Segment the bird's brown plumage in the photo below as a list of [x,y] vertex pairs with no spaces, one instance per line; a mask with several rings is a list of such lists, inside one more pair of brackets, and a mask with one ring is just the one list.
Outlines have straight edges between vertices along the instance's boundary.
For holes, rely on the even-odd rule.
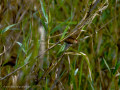
[[73,44],[77,43],[77,39],[79,36],[81,32],[81,30],[77,30],[74,34],[66,39],[65,42],[69,44]]

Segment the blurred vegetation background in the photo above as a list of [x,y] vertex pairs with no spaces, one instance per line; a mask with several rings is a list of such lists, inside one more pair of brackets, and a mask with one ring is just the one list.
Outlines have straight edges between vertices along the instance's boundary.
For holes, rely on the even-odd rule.
[[[101,0],[93,11],[91,17],[104,3],[107,7],[102,10],[98,13],[96,15],[93,19],[82,27],[83,31],[77,40],[79,42],[68,49],[65,54],[55,68],[40,81],[38,80],[45,72],[49,67],[54,60],[59,57],[59,53],[60,53],[64,46],[64,42],[59,43],[54,47],[48,50],[46,50],[57,42],[62,39],[69,35],[70,31],[74,29],[77,24],[82,20],[90,6],[95,0],[0,0],[0,85],[1,89],[12,90],[13,88],[18,89],[40,89],[47,90],[51,89],[58,90],[66,89],[73,90],[118,90],[120,86],[120,77],[119,73],[120,59],[120,18],[119,14],[120,10],[120,0]],[[15,72],[12,72],[15,70],[19,68],[21,68]],[[41,55],[40,57],[34,58],[39,55]],[[9,75],[6,77],[4,76]],[[11,75],[8,74],[11,73]]]

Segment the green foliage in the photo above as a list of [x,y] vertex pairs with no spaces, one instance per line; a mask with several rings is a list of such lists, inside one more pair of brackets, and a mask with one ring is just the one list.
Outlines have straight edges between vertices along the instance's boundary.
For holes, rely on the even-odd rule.
[[[24,1],[17,2],[17,0],[9,0],[11,1],[2,0],[0,15],[0,55],[2,62],[1,69],[1,74],[0,79],[18,68],[22,67],[22,69],[17,71],[22,71],[23,75],[21,79],[16,83],[18,87],[20,85],[24,86],[27,82],[31,87],[32,89],[36,89],[50,90],[51,88],[56,89],[81,90],[115,90],[119,89],[120,85],[120,77],[119,73],[120,61],[120,48],[119,39],[120,33],[119,29],[120,25],[120,16],[119,18],[120,7],[119,0],[115,1],[113,0],[109,1],[109,6],[105,10],[101,11],[97,11],[96,16],[91,18],[92,22],[87,23],[81,27],[86,32],[81,32],[81,35],[77,38],[78,43],[71,46],[66,52],[59,63],[57,59],[64,53],[65,43],[61,42],[59,44],[55,45],[56,42],[61,41],[68,36],[70,33],[83,18],[89,9],[92,4],[93,0],[35,0],[27,2],[26,0]],[[53,62],[57,62],[57,66],[53,69],[37,85],[34,85],[36,80],[40,78],[51,64]],[[0,86],[6,86],[13,85],[12,80],[11,75],[0,82]],[[97,6],[93,11],[91,17],[103,4],[106,0],[102,0],[104,1],[99,2]],[[14,60],[12,59],[16,60],[15,66],[4,66],[6,62]],[[40,28],[43,27],[44,34],[37,28]],[[14,72],[13,75],[17,75],[17,72]],[[27,63],[29,63],[25,66],[22,66]],[[53,45],[53,48],[49,48]],[[13,57],[15,53],[16,57]],[[34,72],[31,74],[32,70]],[[4,87],[1,88],[5,89]]]
[[58,25],[52,30],[50,34],[51,34],[58,30],[64,25],[65,25],[65,24],[70,18],[67,19],[67,20]]
[[113,72],[113,74],[114,76],[116,72],[120,66],[120,61],[116,64],[115,69]]
[[12,27],[16,25],[17,24],[13,24],[8,26],[3,30],[2,30],[1,34],[2,34],[7,31]]

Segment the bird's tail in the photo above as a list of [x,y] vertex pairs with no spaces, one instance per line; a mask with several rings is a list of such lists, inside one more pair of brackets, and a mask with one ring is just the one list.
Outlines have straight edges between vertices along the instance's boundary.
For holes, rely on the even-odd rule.
[[64,51],[67,51],[72,44],[66,43]]

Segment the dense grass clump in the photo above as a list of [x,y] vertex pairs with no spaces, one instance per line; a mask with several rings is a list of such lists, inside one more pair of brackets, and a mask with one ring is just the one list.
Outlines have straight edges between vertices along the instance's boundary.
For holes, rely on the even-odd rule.
[[[5,89],[9,90],[13,89],[40,89],[51,90],[49,89],[60,90],[64,89],[73,90],[114,90],[119,89],[120,81],[119,71],[120,61],[120,21],[120,14],[119,16],[120,8],[120,1],[118,0],[114,1],[114,0],[78,0],[1,0],[0,3],[0,65],[0,89]],[[74,41],[68,41],[72,39]],[[65,46],[68,45],[68,47]]]

